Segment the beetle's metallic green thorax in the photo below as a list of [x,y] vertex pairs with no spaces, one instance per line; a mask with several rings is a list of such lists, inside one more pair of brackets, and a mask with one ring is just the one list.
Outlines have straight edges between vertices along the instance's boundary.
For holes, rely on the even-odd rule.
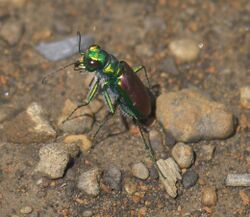
[[120,65],[118,60],[112,55],[109,55],[109,59],[107,63],[103,69],[103,73],[107,75],[110,75],[116,77],[120,76],[120,69],[119,65]]

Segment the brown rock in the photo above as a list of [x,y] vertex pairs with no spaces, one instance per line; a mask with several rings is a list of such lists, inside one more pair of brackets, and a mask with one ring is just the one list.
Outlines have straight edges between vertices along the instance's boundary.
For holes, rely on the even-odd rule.
[[234,131],[234,121],[233,114],[227,110],[224,105],[213,101],[203,94],[197,90],[191,89],[183,89],[185,90],[174,92],[166,93],[161,95],[157,100],[157,104],[156,115],[158,119],[169,132],[174,136],[177,141],[186,142],[191,142],[198,141],[202,139],[221,139],[229,137]]
[[202,194],[202,198],[201,200],[203,205],[206,206],[212,206],[216,205],[217,201],[217,196],[216,189],[213,187],[206,187],[205,189],[204,187]]
[[64,142],[67,143],[74,143],[78,145],[81,151],[81,152],[86,153],[91,149],[92,145],[91,141],[90,141],[86,135],[70,135],[66,137],[65,136]]
[[31,103],[28,108],[24,111],[18,114],[16,117],[9,121],[4,124],[4,128],[6,139],[11,142],[18,143],[22,143],[26,144],[33,143],[37,143],[46,142],[54,140],[56,136],[56,132],[55,131],[49,123],[49,122],[46,118],[46,116],[43,109],[39,104],[35,103]]

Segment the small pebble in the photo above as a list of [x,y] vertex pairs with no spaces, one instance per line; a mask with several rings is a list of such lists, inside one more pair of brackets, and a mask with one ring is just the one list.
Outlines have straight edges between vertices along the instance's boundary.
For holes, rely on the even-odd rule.
[[22,208],[21,207],[20,212],[22,214],[29,214],[33,211],[32,207],[27,206]]
[[183,174],[182,179],[182,183],[184,187],[185,188],[187,189],[193,187],[197,182],[199,177],[197,173],[193,170],[189,170]]
[[[159,154],[164,155],[165,150],[163,145],[162,144],[162,140],[164,139],[160,132],[157,130],[152,129],[151,131],[150,129],[149,135],[149,139],[150,137],[151,144],[153,148],[157,155],[159,152]],[[164,158],[162,155],[161,158]],[[164,135],[165,137],[165,132]]]
[[78,181],[77,187],[81,190],[82,190],[89,195],[96,196],[100,193],[100,184],[99,186],[100,171],[98,168],[94,168],[92,169],[87,171],[81,174]]
[[92,145],[91,141],[89,140],[87,136],[82,134],[83,135],[70,135],[64,138],[64,142],[67,143],[74,143],[78,145],[82,153],[86,153],[91,149]]
[[135,181],[134,180],[130,178],[126,178],[124,181],[124,188],[127,193],[127,194],[131,195],[135,193],[137,189],[137,185]]
[[250,173],[245,173],[247,174],[228,174],[226,178],[226,186],[242,186],[249,187],[250,185]]
[[24,27],[22,23],[21,23],[17,20],[8,20],[8,21],[3,23],[3,25],[1,25],[0,34],[0,36],[12,46],[17,44],[21,38],[23,33]]
[[178,70],[174,60],[174,59],[170,57],[165,59],[160,63],[160,70],[162,70],[164,72],[169,73],[174,75],[178,75],[179,74],[179,70]]
[[240,104],[243,109],[250,109],[250,86],[244,86],[246,87],[241,87],[240,90]]
[[183,143],[178,143],[173,147],[171,152],[174,159],[178,164],[181,169],[188,168],[191,166],[194,161],[194,153],[192,147]]
[[207,144],[209,145],[202,145],[201,147],[200,154],[200,158],[205,161],[210,161],[213,157],[213,155],[215,150],[215,146],[211,144]]
[[106,171],[104,171],[103,176],[103,182],[109,186],[112,190],[115,190],[120,191],[121,189],[121,180],[122,176],[121,172],[117,167],[113,166],[111,167]]
[[145,165],[141,162],[137,163],[132,165],[132,174],[136,177],[140,179],[145,180],[149,177],[149,171]]
[[178,166],[173,159],[171,157],[166,160],[161,159],[157,161],[157,164],[159,168],[164,176],[164,178],[159,172],[160,179],[164,186],[168,194],[173,198],[175,198],[177,195],[177,189],[176,184],[177,180],[181,180],[180,168]]
[[234,117],[232,113],[228,111],[227,107],[220,103],[213,101],[207,96],[201,92],[195,89],[190,88],[179,91],[166,93],[161,94],[157,99],[156,106],[156,114],[157,118],[162,124],[165,129],[173,135],[176,141],[183,142],[195,142],[203,139],[207,140],[212,139],[222,139],[226,138],[234,133],[235,124]]
[[201,201],[204,206],[215,206],[217,202],[217,197],[216,188],[212,187],[207,187],[205,188],[204,188],[202,192],[202,196]]
[[81,217],[91,217],[93,214],[94,213],[90,210],[87,210],[83,211],[83,212]]
[[243,203],[245,206],[249,206],[250,204],[250,189],[246,189],[244,190],[240,190],[239,194],[241,198]]
[[53,179],[61,178],[64,174],[66,168],[70,160],[70,154],[66,152],[64,148],[60,146],[56,143],[52,143],[41,148],[39,152],[39,154],[40,160],[35,170],[36,172],[40,172],[43,173]]
[[140,209],[139,207],[138,213],[138,217],[142,217],[147,215],[147,208],[145,207],[141,207]]
[[189,62],[194,60],[198,57],[199,53],[199,49],[198,44],[195,40],[191,39],[183,38],[185,39],[172,40],[174,41],[170,42],[169,47],[170,50],[177,59],[183,62]]

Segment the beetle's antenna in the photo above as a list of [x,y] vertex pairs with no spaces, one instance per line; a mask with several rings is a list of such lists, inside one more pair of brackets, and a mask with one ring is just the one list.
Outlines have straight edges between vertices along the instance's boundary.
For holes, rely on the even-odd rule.
[[81,34],[78,30],[77,32],[77,36],[78,34],[79,40],[78,49],[80,54],[84,52],[81,50]]
[[59,71],[63,70],[68,67],[72,65],[75,65],[77,63],[75,62],[68,64],[54,71],[50,72],[46,75],[44,76],[42,80],[42,84],[45,84],[48,78],[49,77],[55,73]]

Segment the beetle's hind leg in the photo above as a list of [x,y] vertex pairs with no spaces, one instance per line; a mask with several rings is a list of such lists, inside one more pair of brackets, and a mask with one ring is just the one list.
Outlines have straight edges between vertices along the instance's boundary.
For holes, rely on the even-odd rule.
[[[140,121],[136,120],[136,123],[139,128],[140,133],[146,149],[147,150],[152,161],[159,174],[164,178],[166,178],[158,166],[157,161],[155,154],[155,153],[151,144],[151,143],[148,132],[146,132],[146,131],[143,127],[139,122]],[[148,133],[147,134],[147,136],[145,136],[144,132]]]
[[151,86],[148,75],[146,68],[144,65],[142,65],[138,66],[132,67],[133,71],[136,73],[142,70],[144,70],[144,73],[147,80],[149,90],[150,88],[151,90]]

